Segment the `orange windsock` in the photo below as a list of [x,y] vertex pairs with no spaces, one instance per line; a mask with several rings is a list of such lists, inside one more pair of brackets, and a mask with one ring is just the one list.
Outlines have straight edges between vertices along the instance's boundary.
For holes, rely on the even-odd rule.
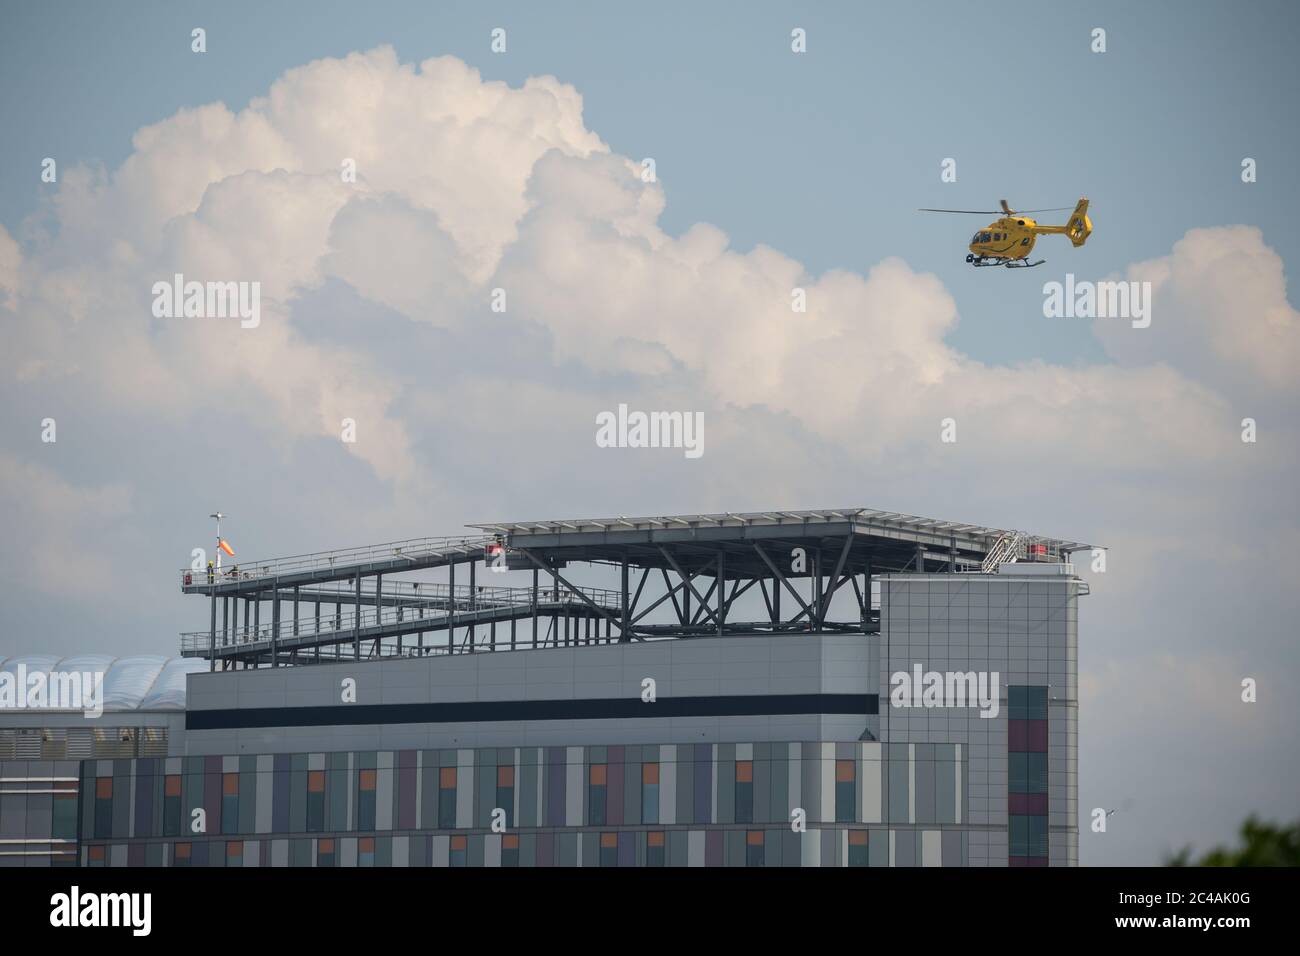
[[233,549],[225,539],[219,539],[219,548],[228,555],[233,557],[234,553]]

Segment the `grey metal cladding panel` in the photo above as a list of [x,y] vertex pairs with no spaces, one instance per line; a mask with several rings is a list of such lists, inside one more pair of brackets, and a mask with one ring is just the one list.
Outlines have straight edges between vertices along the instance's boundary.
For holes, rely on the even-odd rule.
[[915,815],[918,824],[935,824],[937,815],[936,800],[936,768],[931,745],[918,744],[914,770],[916,791],[915,800]]
[[[773,761],[761,759],[756,752],[753,764],[752,790],[753,796],[753,819],[766,822],[771,816],[773,781]],[[788,776],[787,764],[782,760],[777,766],[776,777]],[[778,818],[782,817],[784,808],[780,808],[782,812],[777,813]]]
[[793,635],[767,635],[487,654],[377,662],[368,661],[192,675],[188,702],[193,710],[340,704],[343,679],[355,680],[358,702],[386,704],[478,700],[609,698],[638,694],[643,677],[655,677],[659,696],[831,692],[846,693],[867,691],[868,644],[861,637]]
[[192,674],[187,677],[186,704],[188,709],[223,709],[238,706],[238,680],[243,672],[211,672],[206,674]]
[[[792,733],[798,734],[800,730],[804,731],[803,735],[786,737],[774,736],[773,740],[800,740],[813,739],[822,741],[849,742],[857,742],[867,727],[868,715],[857,716],[841,715],[824,715],[810,719],[816,721],[816,728],[809,737],[806,727],[787,726]],[[773,718],[774,721],[781,720],[804,720],[808,718]],[[888,700],[884,699],[881,706],[888,707]],[[782,728],[773,728],[778,732]]]
[[959,867],[965,865],[965,855],[963,851],[963,839],[964,831],[955,829],[944,829],[941,833],[941,866],[946,867]]

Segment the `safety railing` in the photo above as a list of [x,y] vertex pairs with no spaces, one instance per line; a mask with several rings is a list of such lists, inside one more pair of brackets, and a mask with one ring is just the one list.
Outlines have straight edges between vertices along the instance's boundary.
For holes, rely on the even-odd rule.
[[[421,607],[444,608],[454,602],[458,608],[526,604],[531,601],[532,589],[527,587],[503,587],[480,585],[456,584],[454,589],[448,584],[433,582],[390,581],[385,583],[378,593],[380,602],[403,606],[408,609]],[[301,587],[297,593],[300,604],[355,603],[357,591],[350,581]],[[619,591],[597,588],[580,588],[582,593],[603,606],[618,607],[620,599]],[[374,585],[364,580],[361,595],[362,602],[374,604],[377,592]],[[538,590],[539,601],[554,601],[552,583],[548,582]],[[572,599],[581,602],[561,586],[558,600]],[[281,602],[292,601],[288,592],[282,591]]]
[[[343,639],[350,633],[401,624],[412,624],[411,632],[419,631],[419,622],[428,622],[430,629],[438,628],[450,617],[471,615],[503,608],[519,609],[532,607],[534,591],[530,588],[483,587],[455,586],[427,583],[421,588],[434,592],[422,597],[421,603],[362,608],[359,613],[355,605],[347,606],[348,591],[340,590],[331,594],[331,600],[339,606],[333,614],[300,614],[296,622],[290,617],[282,617],[278,625],[272,622],[216,631],[217,648],[264,644],[269,646],[273,639],[293,643],[313,643],[308,639],[327,635]],[[603,609],[614,610],[621,606],[621,592],[598,588],[582,588],[587,601],[562,588],[557,596],[551,591],[537,591],[537,607],[548,612],[557,608],[590,609],[587,600]],[[209,650],[212,638],[211,631],[181,633],[181,651],[193,654]],[[432,616],[423,614],[427,609],[440,612]],[[491,619],[491,614],[483,614],[485,622]]]
[[212,569],[211,581],[206,570],[181,569],[182,586],[203,585],[208,583],[221,584],[233,581],[255,580],[325,570],[341,569],[387,560],[406,558],[415,561],[454,553],[463,554],[481,550],[497,539],[488,535],[464,537],[435,537],[417,538],[347,549],[319,552],[258,561],[236,562],[220,569]]

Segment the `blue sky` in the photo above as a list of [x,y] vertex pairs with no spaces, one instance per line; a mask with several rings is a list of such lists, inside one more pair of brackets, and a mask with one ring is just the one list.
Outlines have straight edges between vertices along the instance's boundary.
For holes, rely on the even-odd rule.
[[[548,72],[583,92],[586,123],[620,154],[654,157],[670,203],[661,225],[672,233],[700,220],[721,225],[742,251],[760,243],[774,244],[817,272],[835,267],[862,271],[889,254],[939,275],[956,296],[963,319],[949,341],[986,362],[1096,360],[1102,352],[1083,323],[1021,323],[1041,308],[1040,273],[986,276],[964,267],[965,242],[982,217],[927,216],[916,207],[994,209],[1001,197],[1023,208],[1066,206],[1088,194],[1098,240],[1075,252],[1058,239],[1039,246],[1051,267],[1093,279],[1164,252],[1190,227],[1246,222],[1257,226],[1288,264],[1296,262],[1300,180],[1288,167],[1300,150],[1300,133],[1289,115],[1300,96],[1300,72],[1293,67],[1298,13],[1289,3],[1033,3],[1002,11],[958,3],[657,3],[653,6],[587,3],[331,3],[299,3],[51,3],[5,7],[0,43],[0,105],[9,133],[0,144],[0,165],[10,171],[0,192],[0,221],[12,228],[34,208],[43,186],[29,174],[47,156],[114,167],[129,153],[131,132],[183,107],[219,101],[238,109],[289,66],[390,42],[405,62],[448,53],[511,85]],[[209,53],[193,56],[186,39],[196,24],[208,29]],[[788,34],[795,25],[808,30],[808,54],[791,56]],[[499,25],[508,30],[508,55],[489,52],[489,32]],[[1247,155],[1259,161],[1259,182],[1240,183],[1240,161]],[[947,156],[958,160],[958,182],[941,184],[938,163]],[[1107,29],[1107,53],[1090,52],[1092,28]]]

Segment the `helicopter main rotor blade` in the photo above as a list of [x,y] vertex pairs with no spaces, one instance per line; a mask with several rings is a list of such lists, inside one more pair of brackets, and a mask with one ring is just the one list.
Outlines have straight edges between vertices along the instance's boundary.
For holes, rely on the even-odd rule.
[[[1003,210],[965,210],[947,209],[921,208],[917,211],[927,211],[943,213],[962,214],[998,215],[1009,214]],[[1076,207],[1054,207],[1023,210],[1018,210],[1008,213],[1012,216],[1030,213],[1065,211],[1070,211]]]

